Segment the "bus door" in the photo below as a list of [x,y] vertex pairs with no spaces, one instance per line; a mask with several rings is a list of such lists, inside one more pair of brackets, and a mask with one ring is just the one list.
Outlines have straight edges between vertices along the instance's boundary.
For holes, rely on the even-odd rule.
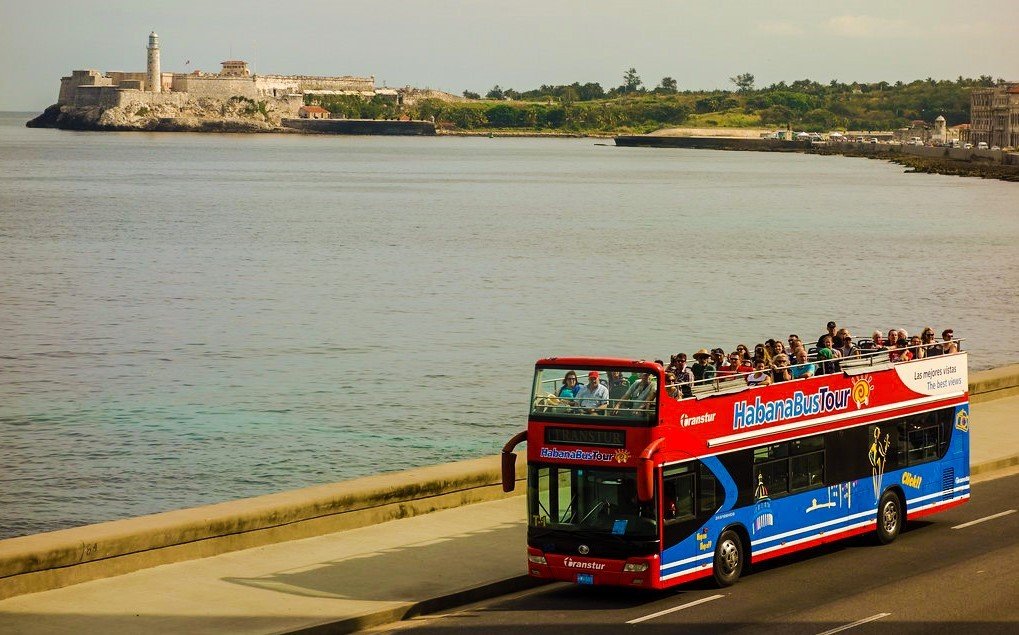
[[[661,480],[659,489],[661,493],[662,535],[662,545],[663,551],[698,533],[706,524],[721,505],[724,499],[724,494],[714,474],[701,461],[694,460],[683,463],[663,466],[661,470]],[[698,537],[698,543],[709,543],[708,537]]]

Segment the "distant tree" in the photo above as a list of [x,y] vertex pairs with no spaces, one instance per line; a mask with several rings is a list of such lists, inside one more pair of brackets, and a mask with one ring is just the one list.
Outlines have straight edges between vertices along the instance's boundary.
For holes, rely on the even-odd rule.
[[581,101],[587,101],[604,98],[606,93],[600,83],[595,83],[589,82],[582,85],[574,85],[578,92]]
[[521,93],[511,88],[503,89],[503,94],[504,98],[509,99],[518,99],[521,97]]
[[579,93],[577,89],[572,86],[564,86],[560,93],[560,101],[565,107],[570,105],[579,100]]
[[635,68],[631,67],[624,75],[624,82],[619,92],[627,94],[639,91],[642,85],[642,81]]
[[500,100],[504,98],[504,92],[497,83],[495,86],[486,93],[486,98],[491,99]]
[[471,99],[475,100],[480,99],[480,94],[467,90],[463,90],[463,97],[467,99]]
[[668,77],[663,77],[659,85],[653,92],[665,94],[675,94],[678,90],[678,83],[674,78]]
[[744,73],[730,78],[730,81],[736,85],[738,92],[743,93],[752,91],[754,87],[755,78],[753,74],[748,73]]

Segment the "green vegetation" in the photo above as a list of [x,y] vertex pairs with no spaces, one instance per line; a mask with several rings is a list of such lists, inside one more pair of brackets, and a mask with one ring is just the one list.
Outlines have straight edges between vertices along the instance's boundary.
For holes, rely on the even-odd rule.
[[834,80],[825,85],[808,79],[756,88],[754,75],[746,72],[729,78],[736,90],[679,91],[677,80],[665,76],[655,88],[647,89],[634,67],[625,72],[620,86],[606,90],[599,83],[548,85],[522,92],[495,85],[481,99],[480,92],[464,91],[465,101],[423,100],[407,107],[379,97],[367,100],[354,96],[310,96],[307,103],[317,103],[334,113],[353,118],[394,118],[404,115],[417,119],[433,118],[440,126],[460,130],[503,130],[584,133],[648,132],[665,127],[770,127],[809,131],[848,130],[891,130],[907,126],[913,120],[931,121],[943,114],[949,126],[969,122],[970,93],[974,88],[993,86],[995,82],[989,75],[975,79],[935,80],[931,78],[909,82],[844,83]]
[[369,99],[354,95],[305,95],[305,101],[306,105],[316,104],[326,109],[334,116],[338,115],[350,119],[394,119],[403,114],[395,101],[391,98],[386,98],[377,95]]

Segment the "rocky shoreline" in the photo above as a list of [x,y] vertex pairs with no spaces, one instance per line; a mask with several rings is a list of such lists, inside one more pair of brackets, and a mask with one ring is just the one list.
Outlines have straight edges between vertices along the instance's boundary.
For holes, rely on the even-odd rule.
[[896,153],[876,153],[872,151],[862,150],[852,146],[836,145],[832,146],[810,147],[804,153],[824,155],[836,155],[884,160],[907,167],[904,173],[922,173],[994,179],[1019,183],[1019,166],[996,163],[992,161],[960,160],[944,157],[926,157]]
[[152,108],[134,105],[110,108],[98,107],[83,108],[55,105],[46,108],[43,113],[26,123],[28,128],[54,128],[66,130],[91,131],[193,132],[224,133],[292,133],[299,132],[282,126],[281,121],[288,114],[282,104],[271,101],[254,103],[247,100],[229,100],[202,99],[187,102],[183,107],[160,107]]

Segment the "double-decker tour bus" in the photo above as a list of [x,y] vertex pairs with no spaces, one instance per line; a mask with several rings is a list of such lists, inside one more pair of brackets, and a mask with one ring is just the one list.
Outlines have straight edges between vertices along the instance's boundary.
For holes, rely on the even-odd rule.
[[514,489],[514,446],[527,441],[528,570],[531,576],[586,584],[634,586],[659,589],[712,575],[720,586],[733,584],[749,564],[854,535],[873,531],[881,544],[894,540],[905,522],[961,504],[970,497],[967,355],[961,352],[896,363],[884,352],[865,357],[842,359],[833,373],[757,387],[749,386],[744,376],[725,377],[688,385],[664,385],[665,370],[655,362],[608,358],[546,358],[536,364],[527,430],[513,437],[503,449],[503,489]]

